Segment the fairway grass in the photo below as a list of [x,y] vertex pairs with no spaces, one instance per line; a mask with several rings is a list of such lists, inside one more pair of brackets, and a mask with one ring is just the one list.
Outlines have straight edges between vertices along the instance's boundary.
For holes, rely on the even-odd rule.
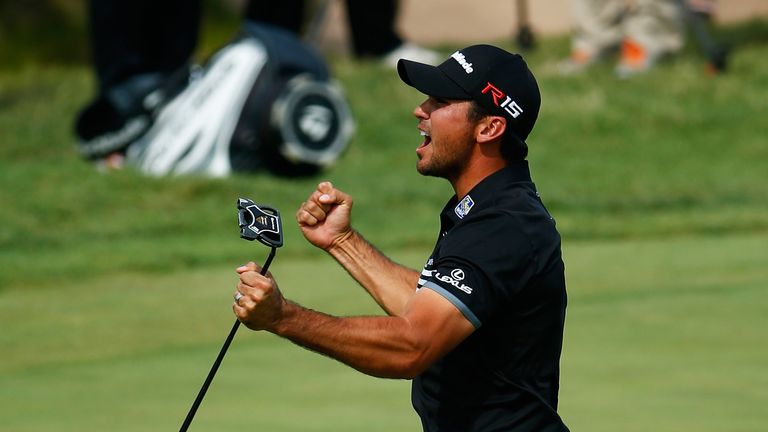
[[[746,235],[678,237],[668,239],[567,242],[564,247],[570,300],[562,365],[560,412],[573,431],[760,431],[768,421],[768,375],[764,374],[768,353],[765,341],[765,318],[768,314],[768,233]],[[236,276],[233,265],[164,274],[118,273],[65,285],[0,291],[0,432],[175,430],[181,423],[234,319],[230,307]],[[416,431],[420,425],[410,406],[408,381],[374,379],[267,334],[259,334],[241,328],[190,430],[225,431],[240,429],[271,431]],[[378,313],[375,304],[329,259],[278,257],[272,267],[286,295],[310,307],[340,315]],[[409,266],[420,267],[427,251],[394,253],[395,258]]]
[[[66,283],[132,269],[138,273],[163,273],[201,264],[224,265],[241,254],[242,246],[234,231],[234,204],[239,196],[272,205],[290,216],[320,180],[329,180],[356,198],[355,225],[376,244],[390,249],[429,248],[438,222],[435,213],[452,193],[447,181],[422,177],[415,171],[415,149],[422,140],[411,111],[424,97],[400,81],[394,72],[372,63],[340,59],[331,63],[336,77],[341,81],[358,125],[352,143],[334,167],[315,177],[294,179],[276,177],[264,172],[213,179],[194,177],[149,178],[131,169],[105,174],[80,160],[71,129],[76,113],[94,91],[88,67],[34,67],[21,71],[0,71],[0,249],[0,291],[31,281],[48,284],[52,279]],[[768,66],[767,23],[761,24],[732,51],[730,72],[714,79],[701,73],[700,57],[692,53],[634,80],[616,80],[609,65],[602,65],[589,74],[564,79],[552,68],[567,52],[567,40],[547,40],[527,57],[540,82],[544,100],[536,128],[529,139],[531,175],[564,236],[586,240],[700,235],[722,235],[768,231],[768,144],[768,122],[760,121],[768,104]],[[299,259],[309,253],[293,223],[286,223],[286,254]],[[46,262],[46,272],[38,272],[39,263]]]

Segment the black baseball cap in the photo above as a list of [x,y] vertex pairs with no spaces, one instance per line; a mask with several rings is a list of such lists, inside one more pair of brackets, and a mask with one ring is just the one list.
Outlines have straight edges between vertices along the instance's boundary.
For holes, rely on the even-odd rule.
[[539,112],[541,101],[538,85],[534,76],[521,56],[490,45],[474,45],[454,52],[450,57],[438,66],[433,66],[404,59],[400,59],[397,66],[398,73],[402,81],[427,95],[446,99],[473,100],[493,115],[506,117],[509,130],[523,142],[533,128]]

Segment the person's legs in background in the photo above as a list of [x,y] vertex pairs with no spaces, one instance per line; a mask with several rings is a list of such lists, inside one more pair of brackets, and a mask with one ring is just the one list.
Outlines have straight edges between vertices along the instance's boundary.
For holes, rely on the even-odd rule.
[[677,0],[636,0],[636,4],[632,11],[627,17],[625,25],[625,35],[622,44],[621,57],[616,69],[617,74],[622,77],[646,71],[652,67],[663,57],[675,54],[681,50],[684,44],[684,11]]
[[305,0],[277,0],[268,2],[252,0],[247,2],[247,6],[245,12],[245,18],[253,21],[270,24],[284,28],[298,35],[302,32],[305,20]]
[[[395,67],[400,57],[427,63],[434,63],[440,59],[435,52],[404,41],[396,31],[396,21],[398,10],[398,0],[378,0],[374,1],[349,0],[345,2],[351,38],[351,43],[354,56],[358,58],[379,58],[386,66]],[[246,19],[282,27],[297,34],[301,34],[304,30],[307,10],[306,0],[282,0],[266,3],[252,0],[248,2],[245,15]]]
[[104,90],[133,76],[144,73],[171,73],[190,60],[197,43],[200,18],[200,0],[166,0],[161,2],[144,0],[121,1],[91,0],[89,5],[92,55],[100,90]]
[[352,40],[352,47],[357,58],[370,56],[379,57],[383,56],[399,47],[404,42],[395,31],[395,22],[397,14],[397,2],[392,0],[362,1],[356,0],[346,0],[348,19]]
[[623,36],[622,20],[627,12],[627,5],[625,0],[573,0],[572,4],[573,24],[573,33],[571,41],[571,53],[568,59],[561,64],[561,72],[566,74],[579,72],[603,58],[618,48]]
[[162,101],[171,97],[185,85],[188,75],[188,66],[197,43],[201,10],[200,0],[168,0],[160,2],[148,0],[91,0],[89,4],[90,36],[93,64],[98,88],[96,97],[82,109],[76,119],[75,132],[80,141],[80,151],[89,159],[101,159],[121,150],[146,130],[151,123],[151,113]]
[[440,60],[440,56],[435,52],[406,41],[397,33],[396,22],[399,4],[397,0],[379,0],[373,1],[347,0],[346,4],[354,54],[359,58],[366,57],[377,57],[388,67],[396,67],[397,61],[401,58],[432,64]]

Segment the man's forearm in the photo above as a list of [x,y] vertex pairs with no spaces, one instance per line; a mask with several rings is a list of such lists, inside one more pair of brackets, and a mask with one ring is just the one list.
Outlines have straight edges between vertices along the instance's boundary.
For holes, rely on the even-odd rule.
[[279,323],[269,331],[308,349],[335,359],[366,374],[379,377],[410,379],[420,372],[422,367],[419,362],[422,350],[418,342],[408,336],[411,332],[410,323],[403,317],[376,316],[364,317],[335,317],[305,308],[295,303],[287,302],[283,309],[283,315]]
[[350,235],[340,242],[331,247],[328,251],[346,270],[354,279],[360,283],[384,310],[391,315],[401,315],[408,301],[415,291],[419,276],[418,272],[391,261],[366,240],[357,231],[352,231]]

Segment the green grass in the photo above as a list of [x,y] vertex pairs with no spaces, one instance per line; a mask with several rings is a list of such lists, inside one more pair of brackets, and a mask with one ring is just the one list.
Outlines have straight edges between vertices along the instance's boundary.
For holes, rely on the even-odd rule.
[[[414,170],[414,150],[419,140],[410,110],[422,97],[401,83],[391,71],[342,59],[333,62],[335,73],[344,85],[357,121],[357,135],[336,167],[316,177],[296,180],[282,179],[263,174],[216,180],[193,178],[147,178],[130,171],[106,174],[98,172],[77,157],[71,131],[74,112],[91,97],[92,81],[86,68],[55,66],[0,73],[0,192],[0,289],[39,277],[35,269],[42,259],[61,280],[76,280],[118,270],[159,271],[201,264],[224,264],[241,254],[235,234],[233,204],[240,195],[273,204],[289,216],[319,180],[329,178],[357,198],[356,224],[383,247],[429,247],[435,227],[434,209],[441,206],[450,190],[442,180],[421,178]],[[768,125],[759,115],[768,111],[768,77],[759,72],[768,69],[765,46],[747,43],[732,52],[729,73],[713,78],[702,73],[702,60],[693,52],[638,79],[623,81],[614,78],[609,64],[581,77],[565,78],[556,75],[555,65],[566,49],[563,40],[547,41],[528,58],[540,80],[544,101],[537,128],[530,138],[532,174],[567,239],[618,238],[765,231],[768,227],[768,176],[764,161],[768,160]],[[311,253],[295,230],[288,230],[286,253],[300,255]]]
[[[561,413],[574,430],[622,431],[757,431],[768,419],[763,407],[768,401],[768,380],[763,372],[768,350],[764,343],[764,321],[768,308],[765,286],[768,276],[767,234],[740,236],[594,242],[576,242],[565,248],[570,298],[562,366]],[[123,273],[79,283],[10,291],[0,297],[0,316],[4,322],[0,340],[5,352],[0,367],[0,431],[87,430],[169,430],[180,425],[233,321],[230,305],[235,275],[233,267],[213,268],[157,275]],[[314,355],[278,338],[241,329],[196,417],[194,429],[216,431],[243,428],[286,431],[418,430],[418,421],[409,406],[408,382],[368,378],[325,357]],[[273,267],[286,294],[306,305],[338,314],[376,314],[376,306],[329,260],[278,258]],[[420,266],[423,255],[411,252],[395,255],[399,261]]]
[[[329,179],[355,196],[354,224],[381,249],[419,268],[436,234],[436,213],[451,192],[445,181],[419,177],[414,168],[418,137],[411,111],[422,97],[399,82],[394,73],[372,64],[333,58],[334,74],[343,84],[357,121],[357,134],[336,167],[313,178],[281,179],[263,173],[215,180],[195,177],[149,178],[132,171],[101,173],[77,157],[71,130],[74,113],[92,96],[91,71],[84,65],[36,64],[0,70],[0,420],[0,431],[163,430],[178,428],[234,319],[229,309],[236,266],[247,260],[263,261],[266,248],[238,239],[234,203],[240,195],[279,207],[285,216],[286,243],[272,267],[287,295],[309,306],[336,314],[377,313],[375,305],[327,258],[303,242],[291,215],[320,179]],[[615,79],[608,64],[582,77],[560,78],[555,65],[567,52],[566,40],[545,40],[527,58],[540,82],[544,100],[537,127],[529,140],[533,176],[563,235],[570,296],[563,361],[561,412],[573,430],[606,431],[759,431],[768,423],[765,338],[768,297],[768,140],[768,74],[767,22],[752,22],[719,33],[733,42],[729,73],[713,78],[702,73],[703,63],[694,50],[644,76],[625,81]],[[229,430],[245,427],[275,431],[418,430],[418,421],[409,406],[408,382],[372,379],[271,336],[241,331],[194,422],[197,430]]]
[[571,421],[574,430],[673,431],[687,430],[710,431],[759,431],[768,420],[761,406],[768,402],[767,379],[763,371],[768,352],[764,343],[765,317],[768,310],[767,235],[720,237],[580,244],[567,249],[570,303],[563,363],[562,412]]

